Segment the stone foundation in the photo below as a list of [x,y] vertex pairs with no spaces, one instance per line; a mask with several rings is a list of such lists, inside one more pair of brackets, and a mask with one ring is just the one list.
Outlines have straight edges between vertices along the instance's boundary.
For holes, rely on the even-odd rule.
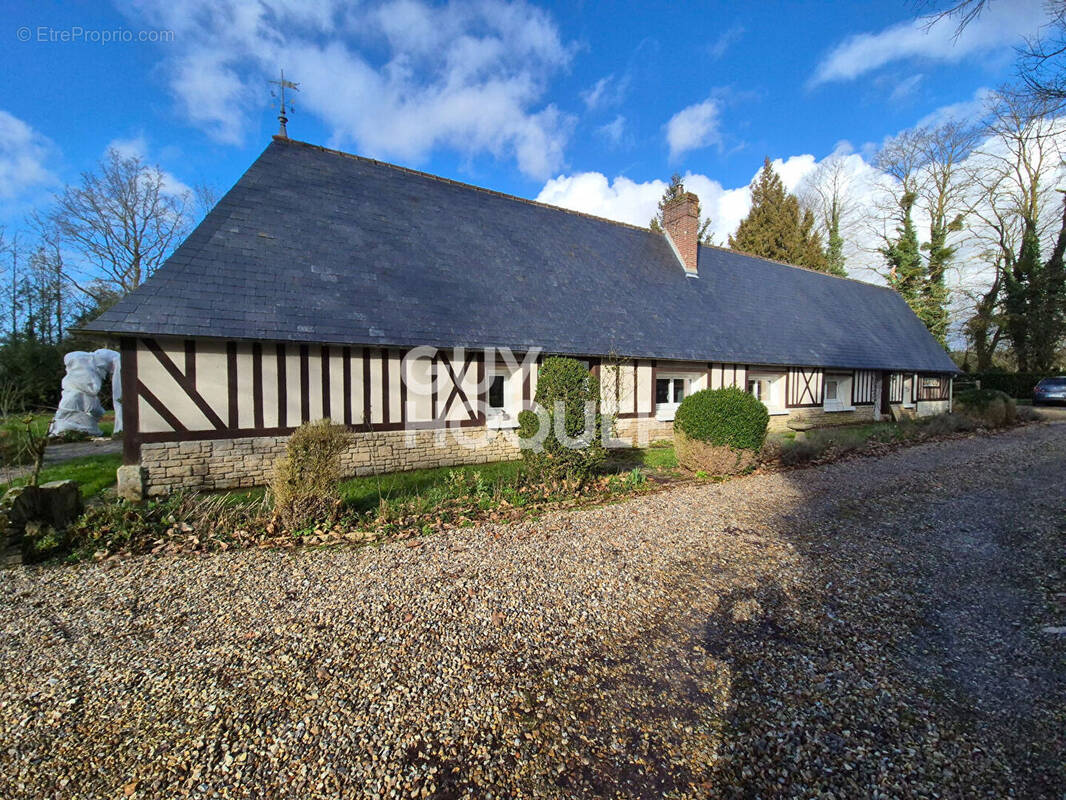
[[788,414],[770,415],[768,430],[772,432],[781,432],[790,430],[789,423],[798,423],[820,427],[855,424],[874,421],[874,405],[857,406],[854,410],[827,412],[821,407],[791,409]]
[[[154,496],[182,489],[216,490],[248,488],[269,484],[275,460],[285,454],[287,435],[183,442],[146,443],[141,446],[141,466],[146,472],[147,493]],[[515,431],[482,428],[354,433],[352,446],[341,456],[342,474],[347,477],[415,469],[514,460],[521,456]]]
[[646,447],[652,443],[663,440],[673,441],[673,421],[660,421],[652,417],[616,419],[615,423],[614,434],[619,439],[637,447]]
[[[249,488],[269,483],[275,461],[285,453],[287,436],[272,436],[142,444],[140,465],[127,465],[122,486],[134,500],[143,486],[148,495],[156,496],[183,489],[223,490]],[[347,477],[417,469],[514,460],[521,456],[516,430],[469,428],[353,433],[351,446],[341,457],[342,472]],[[769,431],[786,431],[790,420],[820,426],[862,423],[874,420],[874,406],[860,406],[853,411],[827,412],[820,408],[794,409],[787,415],[771,415]],[[617,419],[615,423],[615,437],[634,446],[645,447],[657,441],[673,439],[673,423],[650,417]],[[922,402],[922,414],[940,411],[940,404]]]

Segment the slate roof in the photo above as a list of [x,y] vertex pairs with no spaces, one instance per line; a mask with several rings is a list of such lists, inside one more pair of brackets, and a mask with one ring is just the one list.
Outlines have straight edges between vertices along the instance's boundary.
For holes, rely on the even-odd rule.
[[294,141],[275,139],[183,244],[151,278],[85,329],[109,333],[403,346],[539,348],[559,354],[792,365],[955,372],[954,364],[895,291],[711,247],[700,248],[698,278],[687,278],[664,236],[650,231],[504,195],[398,167]]

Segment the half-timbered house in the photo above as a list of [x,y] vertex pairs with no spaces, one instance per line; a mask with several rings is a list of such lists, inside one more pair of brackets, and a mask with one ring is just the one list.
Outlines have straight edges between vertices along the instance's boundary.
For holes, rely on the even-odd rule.
[[535,395],[538,361],[547,353],[582,358],[600,377],[603,405],[619,439],[637,443],[671,437],[673,412],[687,393],[734,385],[757,394],[770,410],[772,426],[860,421],[891,413],[931,414],[950,408],[953,363],[896,292],[889,289],[698,244],[696,197],[688,194],[667,211],[663,234],[486,190],[384,163],[277,137],[160,270],[87,328],[120,341],[126,433],[124,481],[146,478],[150,493],[181,487],[225,488],[263,483],[293,428],[326,416],[355,432],[344,465],[351,474],[517,458],[516,417]]

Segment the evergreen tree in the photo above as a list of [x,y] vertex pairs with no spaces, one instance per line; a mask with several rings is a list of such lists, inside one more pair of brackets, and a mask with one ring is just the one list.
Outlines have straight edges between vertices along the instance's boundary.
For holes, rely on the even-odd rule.
[[740,224],[735,234],[729,237],[729,247],[745,253],[820,270],[827,271],[826,255],[815,227],[815,217],[809,210],[801,211],[798,199],[786,191],[782,181],[773,169],[770,159],[766,158],[761,172],[752,191],[752,206],[748,215]]
[[[915,193],[907,192],[900,198],[900,223],[897,229],[897,238],[880,249],[889,267],[888,282],[903,298],[916,314],[932,332],[936,323],[937,309],[929,305],[928,272],[921,251],[912,213],[916,198]],[[943,345],[943,333],[937,338]]]
[[945,282],[946,269],[956,254],[957,246],[947,244],[947,238],[950,233],[963,230],[962,215],[949,222],[942,216],[934,216],[930,228],[930,241],[921,246],[927,252],[926,279],[922,288],[922,298],[925,309],[925,321],[931,332],[942,344],[946,343],[946,339],[949,322],[947,307],[948,291]]
[[[663,221],[665,209],[671,204],[686,193],[681,174],[674,173],[668,186],[658,204],[658,210],[655,216],[650,220],[649,229],[658,233],[663,233]],[[711,224],[711,218],[702,218],[702,210],[698,207],[697,214],[700,219],[698,238],[702,244],[713,245],[713,234],[709,231]]]
[[1066,251],[1066,203],[1064,203],[1063,224],[1051,256],[1045,264],[1041,260],[1039,238],[1034,224],[1026,224],[1018,257],[1005,274],[1003,306],[1006,332],[1016,358],[1019,371],[1047,372],[1054,367],[1058,347],[1066,328],[1063,305],[1066,300],[1066,271],[1063,264],[1064,251]]
[[1018,257],[1005,275],[1003,307],[1006,320],[1007,336],[1011,343],[1020,371],[1029,371],[1031,356],[1029,337],[1030,308],[1034,305],[1033,289],[1035,284],[1034,277],[1040,270],[1040,245],[1035,225],[1028,220],[1023,235]]
[[829,219],[828,238],[825,256],[826,260],[826,272],[843,277],[847,275],[845,267],[844,240],[840,230],[840,213],[834,202]]

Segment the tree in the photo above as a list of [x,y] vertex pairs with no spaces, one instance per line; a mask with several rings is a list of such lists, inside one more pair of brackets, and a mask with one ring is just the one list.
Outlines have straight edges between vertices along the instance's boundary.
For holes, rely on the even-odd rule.
[[[650,220],[649,229],[658,233],[663,233],[663,222],[665,209],[673,202],[686,193],[681,174],[673,173],[671,180],[658,204],[658,210],[655,216]],[[702,244],[713,245],[713,235],[710,231],[711,219],[702,217],[701,209],[697,207],[697,215],[700,220],[698,231],[698,239]]]
[[[1042,26],[1038,34],[1027,39],[1019,49],[1016,67],[1026,93],[1030,98],[1059,107],[1066,101],[1066,0],[1047,0],[1044,5],[1050,19]],[[951,21],[956,23],[956,38],[989,7],[991,0],[950,0],[946,4],[939,2],[933,4],[935,10],[927,18],[929,27]]]
[[729,248],[747,253],[827,272],[827,259],[819,235],[815,229],[815,218],[811,209],[801,209],[798,199],[785,189],[768,156],[752,191],[752,206],[748,215],[740,224],[735,234],[729,237]]
[[34,219],[37,229],[54,231],[62,246],[76,256],[80,263],[65,273],[79,290],[91,295],[95,287],[107,287],[125,294],[138,287],[167,258],[189,229],[190,221],[187,209],[190,200],[188,192],[174,194],[167,191],[164,174],[159,167],[146,165],[139,156],[125,156],[112,148],[107,153],[95,173],[83,173],[79,185],[65,187],[49,212]]
[[[949,322],[946,274],[956,255],[958,242],[952,235],[962,230],[964,217],[969,204],[966,194],[970,184],[962,165],[976,143],[976,133],[972,128],[952,121],[933,128],[923,127],[906,131],[887,141],[878,154],[877,166],[893,180],[886,187],[891,217],[897,218],[896,239],[884,234],[885,246],[880,249],[887,261],[889,283],[898,289],[937,340],[946,345]],[[916,210],[929,220],[928,238],[921,243],[914,220]],[[918,249],[918,261],[912,263],[910,235]]]
[[1061,228],[1051,255],[1047,262],[1041,262],[1040,242],[1034,225],[1029,225],[1025,230],[1019,255],[1005,275],[1003,307],[1006,319],[1005,327],[1014,351],[1019,371],[1048,372],[1054,367],[1059,344],[1066,330],[1063,305],[1066,301],[1066,272],[1063,265],[1063,258],[1066,251],[1066,198],[1064,198]]
[[1053,106],[1022,92],[1000,91],[991,98],[983,145],[971,156],[970,179],[976,195],[969,212],[979,223],[972,231],[976,242],[984,247],[980,257],[992,268],[984,290],[972,293],[975,309],[964,329],[976,355],[978,371],[991,367],[1000,340],[1010,342],[1017,365],[1027,364],[1033,359],[1027,315],[1040,286],[1029,287],[1035,275],[1038,285],[1042,279],[1043,267],[1038,260],[1045,245],[1051,246],[1057,230],[1054,216],[1045,212],[1055,200],[1054,191],[1062,158],[1059,140],[1060,127],[1053,115]]
[[814,213],[818,224],[826,239],[826,272],[846,277],[846,258],[845,253],[846,239],[854,225],[854,204],[851,198],[851,178],[848,174],[846,156],[835,154],[823,161],[805,181],[800,197],[801,205]]
[[881,250],[888,267],[887,279],[890,286],[898,292],[915,312],[918,317],[929,326],[925,287],[928,281],[928,273],[922,257],[917,233],[913,220],[913,209],[917,196],[912,192],[907,192],[900,197],[898,214],[899,222],[896,229],[896,238],[887,242]]

